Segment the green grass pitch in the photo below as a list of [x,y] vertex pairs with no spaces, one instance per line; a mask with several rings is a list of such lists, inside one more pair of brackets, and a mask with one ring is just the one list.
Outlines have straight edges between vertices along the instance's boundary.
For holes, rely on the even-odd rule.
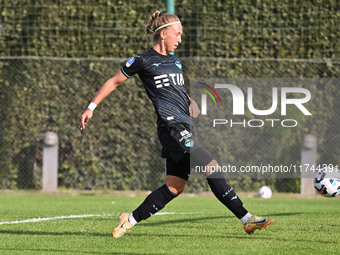
[[[243,231],[242,225],[215,197],[192,197],[184,196],[176,198],[162,210],[163,215],[156,215],[137,225],[123,238],[115,239],[111,236],[112,228],[118,223],[118,215],[125,211],[130,212],[134,209],[144,200],[144,196],[131,197],[127,196],[102,195],[86,196],[26,194],[18,194],[0,193],[0,254],[155,254],[318,254],[339,254],[340,244],[340,199],[309,199],[275,198],[270,199],[248,198],[243,199],[246,208],[252,213],[273,218],[275,223],[250,236]],[[68,218],[72,215],[83,218]]]

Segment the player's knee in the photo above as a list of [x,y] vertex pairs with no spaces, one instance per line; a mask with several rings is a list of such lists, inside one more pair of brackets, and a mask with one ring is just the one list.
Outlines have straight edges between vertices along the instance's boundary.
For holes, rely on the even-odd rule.
[[179,186],[175,186],[177,187],[172,186],[168,186],[169,190],[175,195],[177,196],[181,194],[184,190],[184,186],[186,185],[181,186],[183,185]]
[[206,166],[206,171],[202,174],[205,175],[206,177],[216,172],[219,172],[220,171],[220,167],[217,161],[215,159],[213,160]]
[[184,189],[185,185],[187,181],[181,178],[175,176],[171,176],[170,175],[166,176],[166,185],[171,192],[176,196],[182,193]]

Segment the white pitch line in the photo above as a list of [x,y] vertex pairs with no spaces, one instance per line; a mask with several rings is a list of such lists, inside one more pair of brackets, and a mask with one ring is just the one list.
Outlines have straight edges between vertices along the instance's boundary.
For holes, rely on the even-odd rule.
[[[91,217],[95,217],[114,216],[111,214],[89,214],[85,215],[79,215],[59,216],[42,218],[35,218],[22,220],[10,221],[4,222],[0,222],[0,225],[11,224],[31,223],[54,220],[63,219],[82,218]],[[180,214],[196,214],[194,213],[189,213],[191,212],[185,213],[165,212],[161,212],[154,214],[161,216],[161,215]]]
[[51,217],[41,218],[36,218],[23,220],[19,220],[6,222],[0,222],[0,225],[11,224],[29,223],[36,222],[47,221],[52,220],[63,219],[82,218],[91,217],[95,217],[110,216],[110,214],[100,214],[102,215],[96,214],[89,214],[87,215],[78,215],[60,216]]

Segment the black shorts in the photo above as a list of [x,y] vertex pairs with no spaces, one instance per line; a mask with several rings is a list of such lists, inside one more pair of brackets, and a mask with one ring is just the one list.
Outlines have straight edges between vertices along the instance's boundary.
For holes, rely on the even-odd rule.
[[158,134],[162,147],[162,152],[161,157],[166,159],[166,175],[173,175],[179,177],[183,179],[188,180],[190,173],[191,169],[198,165],[201,166],[206,166],[214,159],[211,154],[201,147],[196,141],[192,132],[193,128],[186,124],[181,123],[158,129]]

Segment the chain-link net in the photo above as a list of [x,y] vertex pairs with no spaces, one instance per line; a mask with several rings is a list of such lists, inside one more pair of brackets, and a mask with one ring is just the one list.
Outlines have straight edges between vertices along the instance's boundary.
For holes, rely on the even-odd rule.
[[[176,52],[180,57],[188,57],[196,56],[205,57],[238,58],[336,58],[340,58],[340,46],[338,40],[340,33],[340,0],[317,1],[313,0],[304,1],[298,0],[271,1],[267,0],[250,1],[242,0],[228,0],[198,1],[190,0],[175,2],[176,13],[181,19],[183,26],[183,44]],[[149,47],[147,37],[142,35],[150,15],[156,10],[165,10],[165,0],[153,1],[114,1],[100,0],[70,1],[0,0],[1,11],[0,16],[0,46],[3,52],[2,56],[101,57],[126,57],[143,51]]]
[[[160,147],[156,133],[155,116],[153,108],[138,77],[130,79],[99,105],[93,118],[83,133],[77,129],[82,113],[99,88],[128,58],[149,48],[149,41],[142,32],[150,14],[157,9],[165,10],[165,1],[148,2],[144,1],[10,1],[0,0],[1,11],[0,16],[0,95],[2,102],[0,108],[1,126],[0,141],[0,188],[41,188],[43,138],[46,131],[55,131],[59,136],[59,187],[82,189],[153,189],[164,182],[164,161],[159,157]],[[176,1],[176,13],[181,19],[183,26],[183,43],[175,53],[182,58],[188,84],[195,79],[226,78],[340,78],[340,1],[282,1],[278,3],[271,1],[215,1]],[[336,89],[331,91],[322,91],[312,97],[311,103],[323,105],[319,109],[326,117],[322,124],[311,122],[298,132],[293,133],[282,142],[282,133],[276,132],[277,143],[269,143],[256,157],[260,157],[267,152],[280,151],[279,161],[299,162],[303,135],[311,133],[318,137],[318,163],[338,163],[338,147],[340,136],[337,129],[340,114],[336,102],[338,97]],[[239,190],[254,190],[266,183],[278,191],[299,192],[299,179],[245,179],[228,180]],[[250,162],[249,157],[254,157],[246,150],[259,136],[250,132],[246,135],[236,133],[245,151],[238,155],[238,160]],[[208,190],[205,180],[193,178],[188,184],[188,191]],[[231,159],[236,155],[233,150],[221,145],[220,150]],[[292,146],[280,146],[283,142]]]

